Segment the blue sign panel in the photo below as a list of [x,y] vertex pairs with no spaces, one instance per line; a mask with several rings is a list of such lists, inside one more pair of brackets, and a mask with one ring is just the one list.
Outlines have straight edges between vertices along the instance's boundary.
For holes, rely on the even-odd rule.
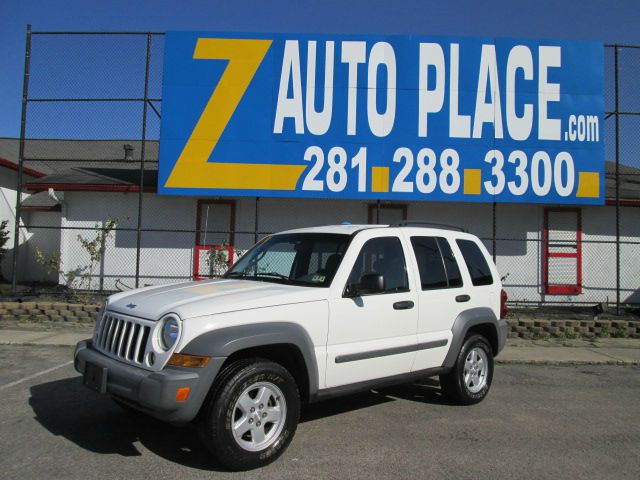
[[158,193],[162,194],[344,198],[408,200],[597,204],[604,202],[603,93],[603,47],[602,43],[480,38],[263,34],[169,32],[166,37]]

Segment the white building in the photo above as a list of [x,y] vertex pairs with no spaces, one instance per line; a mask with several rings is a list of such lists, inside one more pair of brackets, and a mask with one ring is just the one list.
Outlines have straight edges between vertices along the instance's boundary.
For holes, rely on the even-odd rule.
[[[483,203],[381,202],[379,210],[376,201],[232,197],[201,198],[157,195],[157,142],[147,142],[141,217],[139,268],[139,286],[171,282],[207,276],[206,254],[210,247],[229,245],[242,252],[267,233],[297,227],[344,222],[361,223],[396,223],[404,220],[430,222],[461,226],[482,238],[490,251],[495,251],[498,270],[506,277],[504,284],[512,302],[587,303],[616,302],[616,222],[614,164],[607,161],[606,205],[574,207],[526,204],[501,204],[495,205]],[[35,261],[36,249],[50,256],[59,254],[62,271],[86,272],[91,262],[77,236],[90,241],[96,237],[95,227],[102,228],[109,219],[118,219],[118,229],[106,240],[104,257],[92,270],[91,287],[111,290],[135,285],[137,264],[140,152],[140,141],[85,141],[29,140],[29,158],[66,158],[62,161],[28,161],[29,175],[24,176],[25,190],[33,194],[24,200],[21,216],[25,228],[21,244],[18,278],[20,282],[37,281],[64,282],[64,277],[56,273],[49,274]],[[640,304],[640,170],[620,164],[620,182],[620,301]],[[0,166],[4,165],[2,192],[6,200],[15,194],[15,168],[19,142],[15,139],[0,139]],[[9,252],[3,266],[4,278],[10,277]],[[10,207],[2,216],[12,220]]]

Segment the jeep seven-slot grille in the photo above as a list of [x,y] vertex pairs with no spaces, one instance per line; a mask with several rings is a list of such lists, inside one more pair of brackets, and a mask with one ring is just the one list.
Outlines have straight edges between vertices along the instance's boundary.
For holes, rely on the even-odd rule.
[[144,323],[141,320],[128,317],[127,318],[110,313],[105,313],[101,327],[95,338],[95,347],[104,353],[131,363],[139,364],[143,364],[147,347],[151,326]]

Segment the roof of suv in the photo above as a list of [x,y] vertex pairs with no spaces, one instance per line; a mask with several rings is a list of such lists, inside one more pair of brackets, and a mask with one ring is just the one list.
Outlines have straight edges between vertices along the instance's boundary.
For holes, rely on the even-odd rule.
[[468,235],[468,234],[454,230],[455,227],[448,227],[439,228],[436,226],[414,224],[410,224],[399,226],[395,225],[367,224],[350,224],[328,225],[295,229],[284,231],[278,233],[326,233],[351,235],[356,233],[359,231],[367,229],[382,228],[397,227],[415,229],[419,229],[423,231],[456,233],[462,236]]
[[345,234],[350,235],[364,229],[388,227],[388,225],[378,225],[356,224],[340,224],[338,225],[327,225],[295,229],[284,231],[278,233],[324,233]]

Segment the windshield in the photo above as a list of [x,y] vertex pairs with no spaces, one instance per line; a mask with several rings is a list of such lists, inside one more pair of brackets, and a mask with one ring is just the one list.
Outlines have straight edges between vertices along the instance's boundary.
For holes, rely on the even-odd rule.
[[351,239],[350,235],[338,234],[297,233],[299,234],[284,234],[267,237],[257,244],[238,261],[226,274],[224,278],[237,278],[316,287],[328,287],[331,283]]

